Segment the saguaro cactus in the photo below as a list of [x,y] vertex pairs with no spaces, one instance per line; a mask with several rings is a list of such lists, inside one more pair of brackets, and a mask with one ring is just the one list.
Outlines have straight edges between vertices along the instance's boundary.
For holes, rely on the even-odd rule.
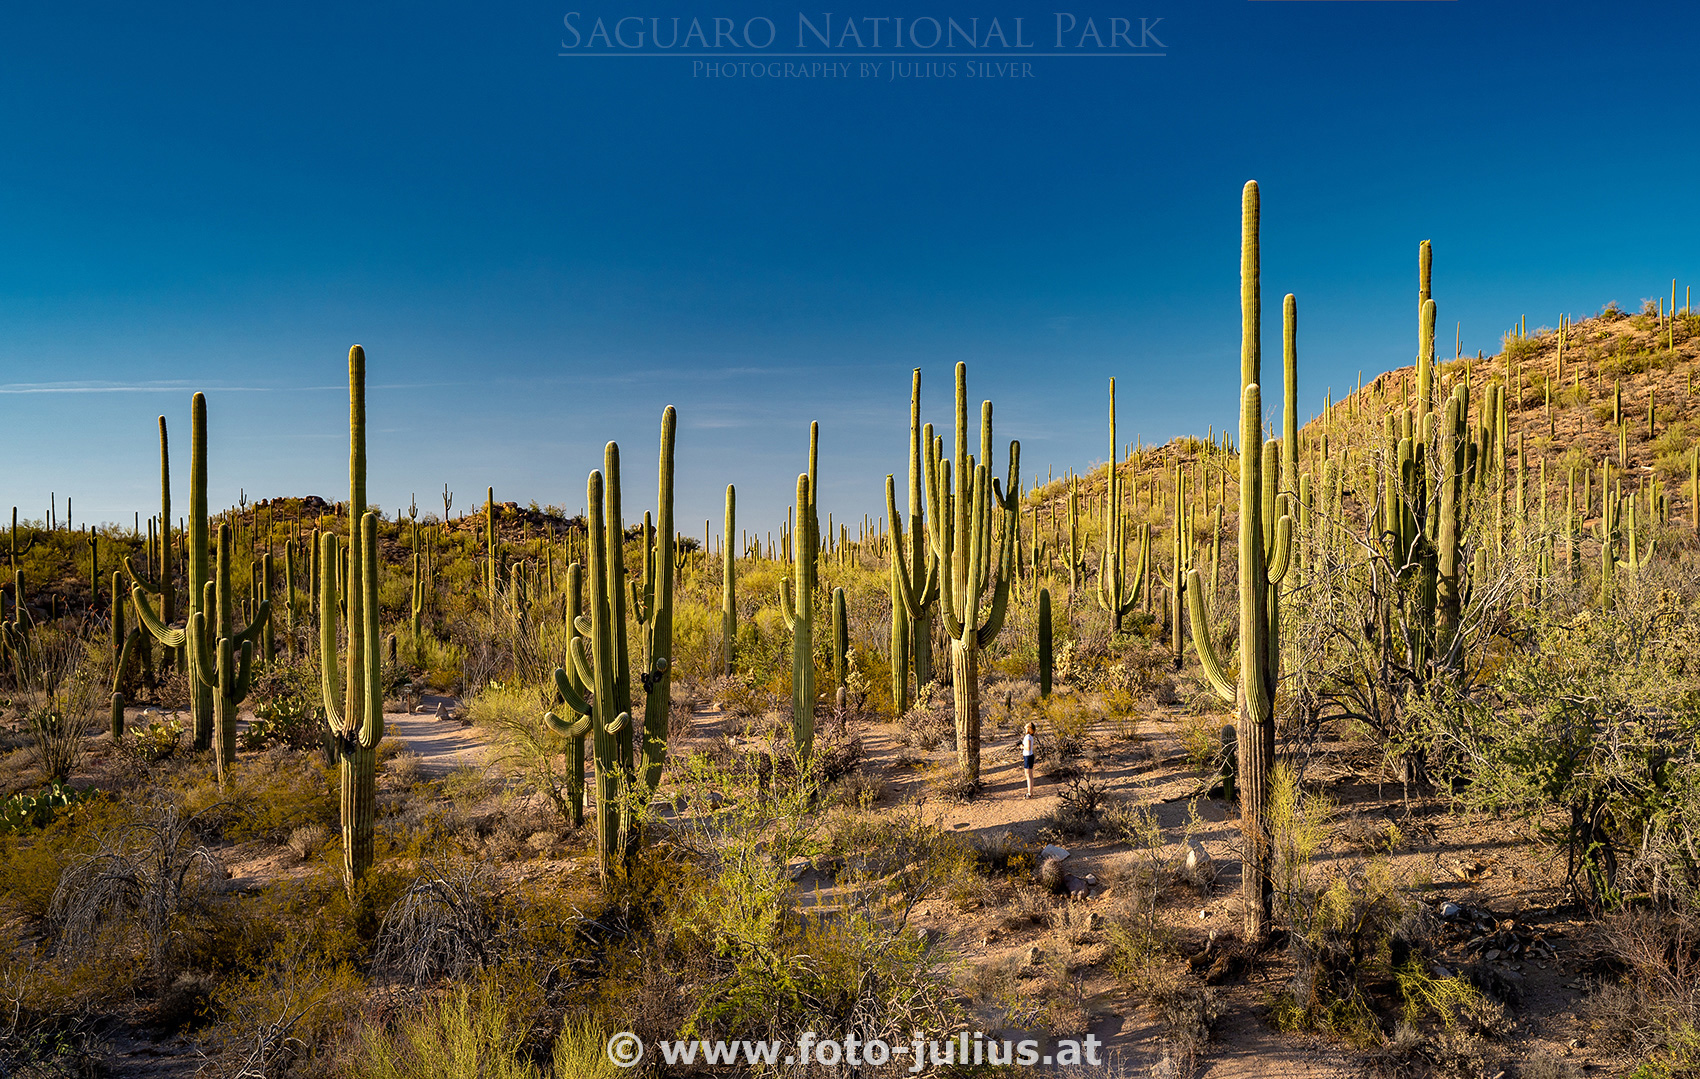
[[726,488],[722,550],[722,628],[723,674],[732,675],[735,669],[737,626],[735,526],[735,488],[729,483]]
[[[1259,197],[1256,182],[1246,183],[1242,201],[1242,384],[1240,426],[1239,588],[1239,635],[1240,667],[1237,680],[1229,680],[1209,632],[1194,632],[1194,646],[1208,680],[1220,699],[1236,706],[1241,823],[1246,848],[1243,891],[1246,938],[1260,940],[1268,930],[1273,893],[1272,854],[1268,802],[1273,757],[1275,677],[1272,660],[1278,649],[1278,629],[1269,619],[1269,592],[1285,572],[1291,553],[1292,517],[1283,514],[1273,528],[1271,549],[1266,550],[1264,515],[1267,484],[1274,485],[1277,477],[1266,474],[1264,458],[1258,451],[1262,435],[1261,391],[1258,382],[1260,364]],[[1188,599],[1194,626],[1207,627],[1211,624],[1197,569],[1189,577]]]
[[485,586],[491,612],[496,613],[498,598],[499,567],[498,563],[499,555],[496,522],[496,511],[493,496],[493,487],[488,487],[485,518],[486,544]]
[[1038,622],[1037,643],[1039,670],[1039,688],[1042,697],[1048,697],[1052,692],[1054,676],[1054,661],[1051,598],[1048,588],[1041,588],[1039,593],[1037,618]]
[[[189,675],[190,708],[196,750],[211,748],[214,734],[214,700],[215,672],[200,670],[200,657],[190,643],[188,631],[196,614],[205,611],[209,578],[209,528],[207,507],[206,402],[203,394],[195,393],[191,403],[191,457],[190,502],[186,541],[187,580],[183,629],[171,628],[153,611],[144,589],[138,584],[131,592],[138,619],[150,634],[167,649],[178,650]],[[164,424],[162,419],[162,511],[167,517],[162,527],[161,602],[172,602],[169,569],[169,493]]]
[[1119,472],[1116,415],[1115,380],[1110,378],[1110,437],[1111,445],[1104,505],[1104,536],[1098,583],[1098,600],[1101,607],[1111,614],[1113,632],[1122,633],[1124,617],[1133,611],[1139,600],[1149,568],[1150,540],[1148,528],[1139,529],[1140,548],[1133,575],[1130,580],[1127,565],[1126,517],[1122,504],[1122,482]]
[[[231,583],[232,535],[229,524],[219,524],[216,575],[209,588],[212,598],[191,616],[188,639],[195,676],[215,694],[214,743],[218,779],[221,786],[235,757],[237,708],[248,692],[255,642],[269,622],[270,599],[261,602],[250,625],[239,632],[234,629],[235,594]],[[206,608],[211,605],[216,623],[208,619]]]
[[[544,718],[549,727],[567,737],[566,769],[568,800],[572,824],[577,828],[583,824],[585,765],[585,738],[591,731],[592,717],[581,713],[567,720],[551,710]],[[557,669],[555,675],[557,682],[566,679],[566,689],[557,686],[558,703],[565,703],[570,693],[573,699],[583,702],[590,696],[590,689],[581,676],[571,657],[577,641],[581,639],[579,623],[583,615],[583,567],[575,561],[568,567],[566,600],[567,606],[568,659],[566,667]]]
[[845,594],[842,587],[835,587],[832,594],[832,648],[831,659],[836,692],[841,695],[846,691],[849,671],[848,663],[849,647],[848,621]]
[[[1019,441],[1010,441],[1007,486],[1001,488],[992,474],[992,402],[982,402],[979,458],[968,453],[966,365],[959,362],[955,369],[955,412],[954,463],[943,455],[942,439],[929,439],[926,474],[928,501],[927,536],[938,567],[941,618],[951,642],[952,678],[959,770],[964,779],[977,784],[980,772],[979,653],[998,636],[1005,619],[1014,564],[1016,516],[1019,512]],[[906,599],[915,595],[915,583],[906,566],[899,566],[900,586]],[[953,471],[960,485],[953,489]]]
[[794,747],[800,762],[806,762],[811,755],[814,731],[815,675],[813,659],[813,600],[816,584],[818,522],[813,511],[811,478],[807,473],[797,479],[797,516],[792,550],[795,581],[781,580],[781,606],[785,622],[792,632],[792,695]]
[[[377,516],[366,510],[365,357],[362,346],[354,345],[349,352],[350,412],[350,493],[347,505],[350,535],[344,596],[338,596],[339,540],[333,531],[320,536],[319,610],[323,702],[340,769],[345,882],[351,898],[373,860],[377,748],[384,732],[378,599]],[[346,643],[345,688],[338,690],[337,615],[346,602]]]
[[112,740],[116,743],[124,735],[124,697],[122,691],[123,678],[143,634],[138,626],[125,631],[124,607],[127,599],[122,586],[123,574],[115,570],[112,575],[111,610],[111,648],[113,679],[110,700],[110,731]]

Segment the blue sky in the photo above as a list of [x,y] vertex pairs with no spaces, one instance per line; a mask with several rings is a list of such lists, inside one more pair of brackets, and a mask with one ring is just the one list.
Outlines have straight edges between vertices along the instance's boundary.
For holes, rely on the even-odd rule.
[[[948,423],[950,366],[968,360],[971,396],[996,402],[998,442],[1021,438],[1027,477],[1104,460],[1106,378],[1118,375],[1123,435],[1155,441],[1232,422],[1237,391],[1237,200],[1246,178],[1262,184],[1266,349],[1279,348],[1278,297],[1295,292],[1301,317],[1301,407],[1415,354],[1415,248],[1433,239],[1442,337],[1490,351],[1518,315],[1542,326],[1615,300],[1626,306],[1697,278],[1692,4],[1208,1],[1027,5],[966,0],[561,3],[302,5],[47,5],[10,11],[0,42],[0,402],[10,432],[2,500],[34,518],[69,492],[79,519],[123,520],[157,507],[155,415],[166,413],[176,438],[175,497],[186,500],[188,394],[209,395],[212,499],[346,491],[345,350],[359,341],[370,355],[371,493],[382,505],[438,508],[445,481],[466,510],[494,483],[499,498],[578,506],[607,439],[625,450],[628,512],[651,503],[659,410],[678,406],[681,527],[696,535],[735,482],[746,527],[773,528],[805,462],[808,421],[822,422],[822,506],[844,519],[881,511],[884,476],[905,466],[909,368],[923,366],[928,418]],[[687,57],[561,55],[566,12],[582,30],[599,17],[771,19],[788,47],[799,16],[1024,21],[1037,50],[1027,78],[967,77],[968,49],[913,51],[956,77],[705,78]],[[1163,56],[1047,56],[1057,10],[1078,20],[1148,19]]]

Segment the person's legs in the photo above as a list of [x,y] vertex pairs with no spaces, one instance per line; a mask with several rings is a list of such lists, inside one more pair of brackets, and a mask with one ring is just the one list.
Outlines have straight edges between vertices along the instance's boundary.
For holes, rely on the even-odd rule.
[[1024,764],[1024,770],[1027,790],[1026,797],[1030,799],[1033,793],[1033,765],[1030,757]]

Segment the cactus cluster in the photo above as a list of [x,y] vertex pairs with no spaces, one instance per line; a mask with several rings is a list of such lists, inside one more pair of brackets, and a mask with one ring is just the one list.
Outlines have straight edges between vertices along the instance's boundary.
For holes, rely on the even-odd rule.
[[[587,479],[589,613],[579,613],[576,565],[569,568],[569,600],[575,632],[569,640],[569,665],[555,669],[555,691],[572,718],[550,711],[543,721],[577,745],[568,758],[582,790],[583,737],[592,736],[596,775],[595,801],[599,862],[604,879],[618,874],[637,845],[642,814],[657,785],[666,759],[671,666],[674,547],[673,490],[676,411],[669,405],[663,414],[659,471],[657,524],[647,558],[660,567],[647,613],[644,662],[633,672],[626,636],[627,622],[619,447],[611,441],[604,449],[604,471],[592,471]],[[634,766],[633,673],[645,693],[642,745]]]

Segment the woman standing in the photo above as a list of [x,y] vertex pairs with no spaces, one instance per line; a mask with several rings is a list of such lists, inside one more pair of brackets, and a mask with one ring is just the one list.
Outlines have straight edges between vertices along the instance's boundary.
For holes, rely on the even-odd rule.
[[1027,788],[1026,797],[1031,800],[1033,793],[1033,770],[1035,762],[1037,749],[1036,726],[1032,721],[1026,724],[1022,740],[1022,756]]

